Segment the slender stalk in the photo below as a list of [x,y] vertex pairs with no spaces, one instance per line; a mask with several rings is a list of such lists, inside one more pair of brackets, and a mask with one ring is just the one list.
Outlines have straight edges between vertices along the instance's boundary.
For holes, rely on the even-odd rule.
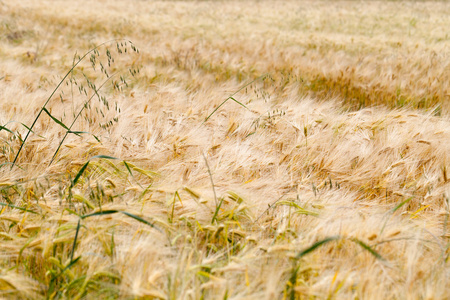
[[60,81],[49,97],[47,99],[43,106],[41,108],[37,116],[34,120],[20,146],[11,166],[11,171],[13,167],[14,167],[23,147],[27,140],[30,134],[30,133],[37,122],[39,118],[46,108],[47,105],[61,85],[73,71],[78,65],[78,64],[82,62],[87,55],[95,51],[101,47],[107,44],[112,42],[116,42],[125,39],[114,39],[103,43],[91,49],[82,56],[72,67],[65,75]]
[[56,156],[68,134],[72,132],[71,130],[77,120],[86,107],[94,97],[96,95],[98,95],[98,91],[112,78],[119,73],[117,72],[108,77],[101,85],[100,85],[98,89],[95,89],[95,93],[85,102],[80,110],[72,122],[61,141],[60,142],[52,158],[49,163],[49,167],[50,166],[56,157]]

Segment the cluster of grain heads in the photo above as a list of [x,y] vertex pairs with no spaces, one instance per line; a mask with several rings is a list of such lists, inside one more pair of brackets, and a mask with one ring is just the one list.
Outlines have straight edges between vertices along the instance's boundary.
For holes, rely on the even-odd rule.
[[[120,168],[114,164],[101,162],[117,159],[104,155],[93,156],[74,174],[63,172],[46,174],[33,178],[27,177],[23,179],[0,182],[1,214],[2,226],[9,222],[9,227],[1,232],[3,237],[15,241],[14,246],[10,243],[1,243],[6,247],[2,253],[9,260],[2,262],[1,267],[10,270],[3,272],[0,282],[1,295],[25,298],[38,298],[45,294],[47,299],[62,298],[81,299],[90,291],[105,287],[102,291],[113,296],[118,294],[116,286],[120,281],[117,271],[102,266],[92,271],[86,255],[86,241],[99,235],[103,252],[95,255],[115,258],[114,224],[94,229],[87,224],[90,219],[107,215],[120,214],[157,231],[161,231],[154,223],[123,207],[112,207],[115,198],[127,193],[123,186],[118,187],[115,179],[131,176],[138,185],[151,185],[153,174],[125,161]],[[133,64],[128,70],[129,74],[121,74],[122,65],[114,66],[118,56],[138,54],[139,50],[129,41],[108,41],[93,48],[81,56],[75,55],[70,69],[58,83],[39,110],[31,125],[27,125],[12,120],[0,126],[0,130],[6,133],[2,138],[2,167],[10,165],[11,171],[15,165],[26,172],[26,165],[31,165],[28,142],[32,148],[36,141],[29,138],[33,135],[45,140],[42,131],[48,128],[59,128],[58,144],[49,141],[55,148],[53,154],[47,161],[49,165],[55,160],[68,136],[87,134],[100,141],[95,125],[106,130],[118,121],[120,110],[117,102],[112,103],[105,94],[114,91],[123,93],[130,84],[130,77],[135,77],[139,72],[139,68]],[[19,123],[26,131],[10,129],[13,123]],[[45,114],[48,118],[47,128],[43,127]],[[81,115],[87,123],[79,125]],[[109,49],[111,44],[116,45],[114,53]],[[90,68],[84,62],[89,56]],[[111,84],[112,90],[103,92]],[[80,250],[79,244],[84,244],[84,249]],[[57,93],[60,103],[55,101]],[[24,271],[25,277],[19,276]]]
[[[56,126],[60,126],[64,132],[55,151],[53,156],[50,160],[49,165],[53,162],[69,134],[79,135],[84,134],[90,134],[97,140],[99,140],[97,136],[88,131],[74,130],[78,120],[82,115],[91,127],[97,124],[103,129],[108,130],[113,124],[118,122],[118,116],[120,109],[116,102],[113,106],[102,91],[107,84],[111,83],[114,90],[120,92],[124,92],[124,87],[128,87],[127,76],[115,70],[113,65],[115,61],[114,56],[108,47],[111,43],[115,44],[117,51],[116,55],[123,55],[129,53],[140,53],[131,41],[118,41],[114,40],[103,43],[93,48],[81,56],[75,54],[72,66],[59,82],[40,109],[31,125],[22,124],[27,130],[25,137],[22,139],[18,133],[14,133],[6,127],[7,124],[1,126],[0,131],[4,130],[9,132],[15,136],[19,137],[20,146],[14,155],[14,158],[11,163],[11,170],[18,161],[19,156],[29,137],[42,115],[45,114],[53,121]],[[59,93],[59,98],[63,106],[58,115],[52,112],[53,103],[51,102],[57,93]],[[136,76],[139,72],[138,66],[133,66],[128,69],[131,76]],[[91,73],[82,66],[88,55],[91,69]],[[71,101],[72,112],[68,113],[68,109],[65,103],[67,100]],[[98,99],[98,104],[94,109],[92,99]],[[78,96],[74,94],[74,87],[78,88]],[[104,48],[106,48],[104,56],[99,51]],[[100,75],[96,72],[98,65],[100,68]],[[120,79],[118,81],[114,79],[117,75]],[[106,55],[106,62],[101,61]],[[66,87],[64,90],[64,83]]]
[[[119,270],[114,269],[116,253],[115,231],[118,224],[132,228],[139,223],[162,235],[162,229],[154,221],[136,211],[131,211],[128,207],[114,205],[114,199],[128,193],[122,182],[129,176],[140,183],[149,187],[141,189],[142,196],[151,185],[154,174],[139,168],[124,160],[118,164],[110,163],[118,159],[108,156],[100,155],[92,157],[73,174],[56,174],[43,176],[23,182],[1,182],[0,189],[2,204],[0,219],[4,227],[6,221],[10,223],[9,228],[1,234],[4,255],[10,258],[0,266],[11,270],[22,270],[27,277],[20,277],[12,284],[7,282],[19,274],[12,272],[5,272],[1,281],[2,295],[9,294],[26,298],[35,298],[45,294],[48,299],[65,298],[80,299],[93,292],[106,289],[108,294],[117,295],[120,281]],[[41,193],[55,188],[60,191],[55,200],[51,199],[51,195]],[[92,256],[101,257],[100,261],[92,260]],[[113,217],[120,214],[125,218]],[[58,198],[60,204],[53,203]],[[34,280],[39,281],[39,288]],[[20,285],[27,283],[25,288]]]

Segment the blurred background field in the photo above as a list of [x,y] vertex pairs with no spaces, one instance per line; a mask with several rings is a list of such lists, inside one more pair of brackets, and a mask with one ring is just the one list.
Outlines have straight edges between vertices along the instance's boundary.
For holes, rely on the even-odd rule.
[[[314,298],[361,299],[446,299],[450,284],[448,219],[449,215],[450,91],[450,4],[445,1],[132,1],[0,1],[0,295],[7,298],[100,299],[310,299]],[[83,54],[103,43],[101,47],[87,55],[71,73],[67,73]],[[60,81],[62,86],[49,98]]]

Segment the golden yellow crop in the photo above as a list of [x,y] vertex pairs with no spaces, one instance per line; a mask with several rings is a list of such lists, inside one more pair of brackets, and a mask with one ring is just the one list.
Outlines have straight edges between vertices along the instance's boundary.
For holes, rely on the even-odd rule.
[[449,244],[450,64],[450,4],[445,1],[166,1],[110,0],[86,1],[0,0],[0,297],[15,299],[396,299],[447,299],[450,288]]

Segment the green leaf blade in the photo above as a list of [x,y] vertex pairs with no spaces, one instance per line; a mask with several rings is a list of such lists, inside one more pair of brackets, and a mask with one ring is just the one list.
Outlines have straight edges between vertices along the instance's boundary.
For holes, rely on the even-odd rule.
[[332,241],[333,241],[337,240],[341,238],[340,236],[333,236],[326,238],[315,243],[311,246],[303,250],[297,254],[296,259],[299,259],[304,256],[312,252],[321,246]]

